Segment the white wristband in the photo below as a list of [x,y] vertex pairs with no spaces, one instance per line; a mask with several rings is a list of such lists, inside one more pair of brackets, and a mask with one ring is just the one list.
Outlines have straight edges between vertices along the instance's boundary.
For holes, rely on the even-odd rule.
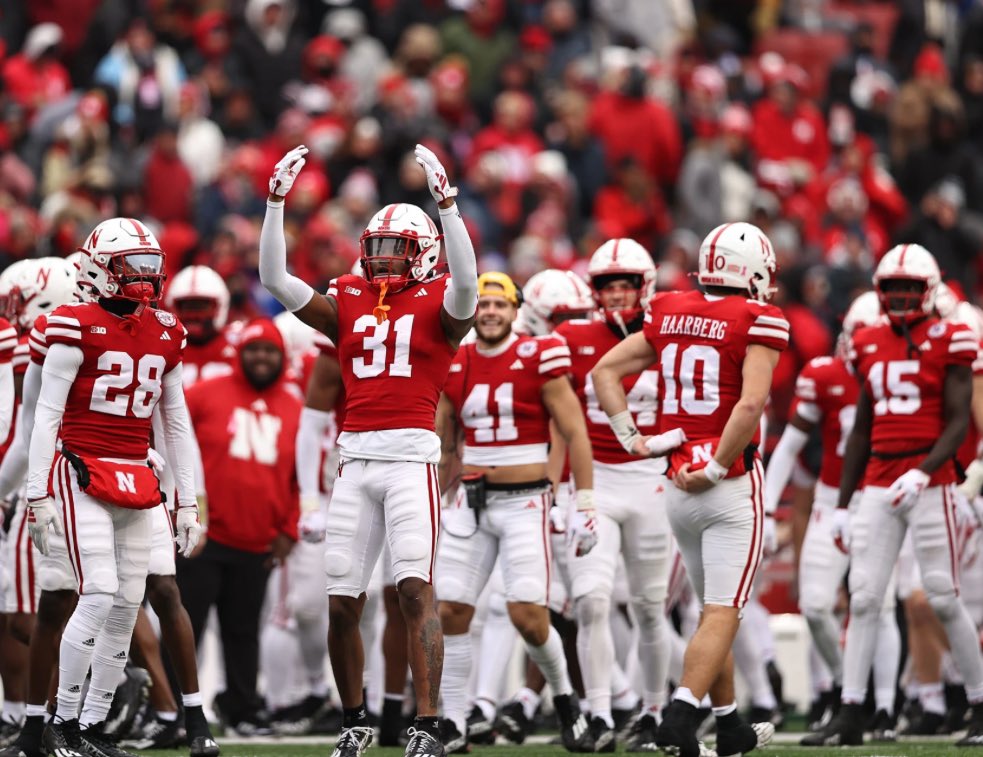
[[581,512],[594,510],[594,506],[593,489],[578,489],[576,493],[576,509]]
[[630,411],[626,410],[609,417],[609,421],[612,429],[618,440],[627,452],[632,453],[634,442],[640,435]]
[[729,469],[718,463],[715,459],[711,459],[706,465],[703,470],[706,477],[711,483],[715,485],[725,478],[729,470]]

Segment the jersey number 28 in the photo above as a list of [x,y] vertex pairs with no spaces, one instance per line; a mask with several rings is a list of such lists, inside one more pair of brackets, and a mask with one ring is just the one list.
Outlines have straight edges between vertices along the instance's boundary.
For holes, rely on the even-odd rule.
[[130,412],[137,418],[149,418],[162,392],[162,380],[166,362],[163,356],[150,354],[142,355],[137,362],[129,353],[118,351],[108,351],[99,356],[97,365],[99,370],[106,373],[97,377],[93,385],[90,410],[106,414],[124,417]]

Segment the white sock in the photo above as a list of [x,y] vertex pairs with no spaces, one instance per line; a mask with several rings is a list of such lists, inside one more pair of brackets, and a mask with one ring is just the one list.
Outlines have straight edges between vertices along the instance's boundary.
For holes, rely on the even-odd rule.
[[675,689],[673,696],[673,700],[679,700],[687,703],[697,708],[701,708],[701,700],[697,699],[689,688],[680,686]]
[[326,612],[322,616],[297,618],[297,639],[301,658],[312,695],[322,697],[327,696],[330,690],[325,678],[324,668],[327,651],[326,637],[327,631]]
[[521,687],[513,698],[522,704],[524,713],[527,719],[531,721],[534,717],[541,701],[540,695],[536,692],[526,687]]
[[109,594],[86,594],[79,597],[78,603],[63,631],[60,647],[58,692],[56,718],[61,721],[78,719],[82,687],[88,673],[95,651],[97,641],[102,633],[108,617],[113,607],[113,596]]
[[575,608],[579,627],[577,639],[578,656],[584,683],[586,696],[592,715],[613,722],[611,715],[611,672],[615,658],[611,629],[609,619],[610,597],[587,595],[576,600]]
[[713,715],[717,718],[724,717],[736,711],[737,710],[736,701],[728,705],[717,707],[712,707]]
[[573,690],[570,680],[562,641],[556,629],[550,625],[546,642],[540,646],[526,645],[528,654],[534,663],[539,667],[552,691],[553,696],[573,694]]
[[946,711],[946,707],[944,693],[944,687],[941,681],[918,685],[918,696],[920,704],[925,712],[930,712],[935,714],[944,715]]
[[814,642],[810,644],[809,660],[811,684],[813,694],[813,698],[817,698],[820,694],[830,691],[834,685],[834,681],[827,665],[820,655]]
[[178,712],[176,711],[171,712],[157,711],[157,717],[161,720],[165,722],[174,722],[177,720]]
[[481,698],[475,700],[475,704],[479,707],[485,720],[490,722],[494,722],[496,714],[496,703],[490,701],[486,699],[479,699]]
[[893,611],[881,613],[878,625],[877,640],[874,652],[873,665],[873,678],[876,710],[884,710],[893,715],[900,661],[901,643],[900,631]]
[[48,712],[45,704],[27,704],[25,707],[25,717],[44,717],[47,719]]
[[200,692],[182,694],[182,703],[185,708],[200,707],[202,706],[202,696]]
[[774,637],[770,625],[770,612],[760,603],[755,592],[744,607],[741,626],[747,625],[758,649],[761,659],[766,664],[776,658]]
[[773,710],[778,706],[766,673],[765,662],[757,645],[757,637],[753,636],[753,626],[747,626],[742,622],[738,630],[733,646],[733,650],[735,665],[740,672],[750,691],[752,706]]
[[865,700],[867,684],[877,639],[880,609],[865,608],[858,613],[854,606],[847,629],[846,642],[843,659],[842,702],[860,704]]
[[298,640],[295,633],[279,623],[269,622],[260,627],[260,668],[265,685],[265,694],[267,706],[274,711],[293,704],[296,698],[295,686],[294,682],[298,680],[299,652]]
[[840,624],[831,610],[822,613],[812,612],[805,616],[813,643],[814,647],[831,673],[835,682],[842,681],[843,659],[840,644]]
[[627,675],[617,664],[612,668],[612,709],[633,710],[640,700],[639,696],[632,688]]
[[949,643],[950,653],[956,668],[962,674],[968,700],[972,705],[983,701],[983,655],[981,655],[979,634],[965,606],[960,600],[956,599],[949,612],[936,610],[936,614],[943,623]]
[[24,717],[24,702],[16,702],[4,699],[3,703],[2,712],[4,718],[8,723],[21,724]]
[[103,722],[107,717],[116,689],[120,683],[126,663],[134,626],[136,621],[139,605],[127,603],[117,596],[106,620],[102,634],[98,637],[91,665],[91,676],[80,720],[82,728]]
[[686,646],[686,641],[671,625],[669,628],[669,643],[670,647],[668,673],[670,679],[677,683],[681,680],[682,676]]
[[443,701],[444,716],[452,721],[462,734],[466,733],[466,726],[468,714],[468,684],[471,668],[471,633],[444,635],[444,659],[441,683],[441,693]]
[[642,699],[644,709],[648,711],[657,711],[665,704],[670,652],[667,621],[663,602],[635,602],[633,606],[639,629],[638,656],[642,673],[643,691]]

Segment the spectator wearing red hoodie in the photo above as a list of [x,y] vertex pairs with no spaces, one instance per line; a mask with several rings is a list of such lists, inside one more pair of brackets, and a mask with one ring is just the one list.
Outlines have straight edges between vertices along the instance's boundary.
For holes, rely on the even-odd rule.
[[805,84],[805,72],[797,66],[786,64],[770,86],[767,97],[755,103],[752,110],[753,124],[751,143],[758,160],[757,171],[760,184],[785,196],[793,194],[825,169],[829,158],[829,149],[826,124],[818,108],[801,95]]
[[284,560],[297,540],[298,492],[295,474],[295,442],[302,402],[284,381],[285,351],[282,335],[271,321],[263,319],[250,323],[241,334],[238,364],[232,374],[199,382],[186,392],[188,408],[201,452],[204,487],[208,501],[207,538],[198,555],[180,565],[176,578],[198,642],[212,605],[217,608],[226,670],[226,690],[216,698],[225,720],[241,731],[265,728],[256,687],[259,650],[259,621],[271,566]]
[[647,76],[644,70],[636,65],[620,65],[614,67],[607,77],[607,90],[595,97],[590,118],[591,131],[603,142],[608,168],[613,170],[627,158],[631,158],[653,179],[664,188],[675,182],[683,156],[683,145],[679,126],[672,110],[662,103],[646,96]]
[[28,34],[21,52],[5,61],[2,70],[4,85],[10,97],[32,114],[39,108],[62,99],[73,88],[68,72],[59,60],[59,51],[63,36],[61,28],[53,23],[42,23],[32,28]]
[[602,240],[623,237],[632,238],[647,249],[656,249],[659,239],[672,228],[672,220],[660,189],[642,167],[630,157],[625,157],[616,172],[614,181],[600,190],[595,200],[594,217]]
[[191,203],[194,187],[193,177],[182,161],[177,149],[177,130],[172,124],[165,124],[155,137],[155,144],[144,170],[143,183],[143,194],[145,213],[162,223],[176,221],[191,222]]

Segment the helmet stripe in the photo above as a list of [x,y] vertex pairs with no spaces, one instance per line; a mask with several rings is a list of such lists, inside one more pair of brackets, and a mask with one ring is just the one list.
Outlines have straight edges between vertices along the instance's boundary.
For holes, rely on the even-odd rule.
[[621,238],[616,239],[614,245],[612,249],[612,255],[611,262],[617,262],[617,258],[618,248],[620,244]]
[[386,212],[381,220],[381,224],[380,228],[384,230],[388,230],[394,214],[399,204],[390,204],[386,210]]
[[899,267],[903,268],[904,264],[905,257],[909,244],[905,244],[902,246],[901,253],[899,259]]
[[707,262],[707,273],[714,273],[714,264],[716,244],[721,236],[732,223],[727,223],[719,229],[717,233],[710,242],[709,251],[709,258]]
[[134,228],[136,234],[140,239],[140,244],[143,246],[152,246],[148,240],[149,234],[140,224],[136,219],[129,218],[125,220],[128,220]]

